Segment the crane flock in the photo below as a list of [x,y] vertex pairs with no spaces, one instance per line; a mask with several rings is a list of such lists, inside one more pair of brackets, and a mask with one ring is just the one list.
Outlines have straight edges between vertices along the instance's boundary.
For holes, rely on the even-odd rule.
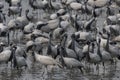
[[[97,65],[97,67],[102,64],[105,70],[106,63],[111,63],[111,65],[115,65],[118,63],[116,62],[120,60],[120,48],[119,44],[120,40],[120,12],[119,8],[120,2],[119,0],[28,0],[28,3],[25,3],[31,8],[29,9],[24,9],[22,4],[22,0],[5,0],[5,4],[6,2],[8,6],[6,13],[4,8],[5,6],[1,0],[0,5],[0,64],[4,63],[9,64],[7,63],[11,62],[11,68],[15,68],[19,69],[23,67],[27,68],[29,66],[27,62],[28,57],[31,53],[33,60],[34,58],[33,65],[36,61],[37,62],[42,65],[46,68],[50,65],[57,66],[61,68],[67,68],[73,69],[71,68],[79,69],[83,74],[86,70],[88,65],[89,65],[89,69],[91,69],[92,65]],[[13,18],[9,20],[6,19],[9,18]],[[100,23],[100,19],[102,19],[101,24]]]

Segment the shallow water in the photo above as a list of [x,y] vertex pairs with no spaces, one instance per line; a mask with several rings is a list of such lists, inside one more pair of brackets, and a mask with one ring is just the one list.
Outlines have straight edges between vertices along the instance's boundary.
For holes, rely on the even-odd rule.
[[[87,68],[89,68],[89,64],[86,64],[85,66],[85,70],[83,72],[85,73],[81,73],[78,69],[61,69],[57,67],[54,67],[51,71],[51,69],[50,65],[47,69],[48,73],[46,74],[43,73],[45,68],[43,66],[43,69],[41,64],[40,66],[40,64],[36,62],[33,64],[30,60],[31,56],[28,56],[27,62],[29,66],[27,69],[23,68],[19,70],[11,68],[10,66],[10,62],[8,65],[4,64],[0,64],[0,80],[120,80],[120,61],[118,61],[116,65],[108,63],[105,64],[105,70],[101,63],[99,66],[99,70],[96,70],[96,66],[90,65],[90,69]],[[22,0],[22,4],[23,10],[22,15],[24,15],[24,11],[27,9],[33,10],[29,7],[28,2],[28,0]],[[103,17],[104,18],[99,18],[99,22],[97,22],[97,25],[101,27],[102,26],[104,25],[102,24],[105,18]],[[2,0],[0,0],[4,2],[4,7],[5,5],[4,12],[7,13],[7,9],[8,7],[7,3],[6,3]],[[13,18],[12,17],[8,18],[7,16],[7,22],[6,22],[7,24],[9,20]],[[70,33],[72,30],[71,28]]]
[[57,67],[52,68],[52,70],[49,69],[51,69],[50,66],[47,68],[48,73],[46,74],[43,73],[44,69],[45,68],[41,68],[41,64],[40,66],[39,63],[36,62],[31,68],[23,69],[25,68],[17,70],[15,69],[11,69],[11,67],[6,67],[5,63],[4,65],[0,65],[0,80],[119,80],[120,78],[120,67],[118,67],[120,65],[118,61],[117,68],[115,65],[105,65],[106,68],[104,73],[103,68],[104,67],[100,65],[99,72],[98,74],[98,71],[97,71],[95,66],[91,66],[91,67],[92,68],[87,70],[87,67],[85,71],[84,69],[84,73],[82,73],[77,69],[61,69]]

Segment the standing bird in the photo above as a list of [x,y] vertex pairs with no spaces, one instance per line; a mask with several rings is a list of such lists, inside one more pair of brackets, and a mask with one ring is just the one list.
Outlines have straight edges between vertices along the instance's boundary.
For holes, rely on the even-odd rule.
[[[5,37],[3,38],[3,41],[6,41],[9,44],[10,39],[9,39],[9,30],[8,30],[8,27],[4,24],[3,23],[0,23],[0,37]],[[5,38],[5,40],[4,39]],[[7,41],[6,40],[7,40]]]
[[5,23],[6,21],[5,12],[4,14],[2,10],[0,10],[0,23]]
[[82,51],[82,49],[81,49],[79,44],[76,40],[75,34],[72,34],[71,37],[72,38],[71,43],[68,47],[69,48],[73,50],[75,51],[73,52],[76,52],[80,59],[80,60],[84,57],[84,53]]
[[24,48],[20,46],[16,46],[16,51],[15,52],[16,56],[20,56],[26,58],[27,58],[27,55]]
[[87,3],[91,6],[96,6],[98,8],[104,7],[109,1],[110,0],[88,0],[88,2]]
[[86,59],[89,63],[96,64],[97,64],[98,72],[99,70],[99,64],[102,60],[102,56],[99,52],[99,48],[98,47],[96,52],[94,52],[94,43],[92,44],[93,50],[92,48],[92,52],[90,52],[90,42],[89,41],[87,42],[88,46],[88,53],[86,55]]
[[24,34],[27,34],[32,33],[35,27],[35,24],[31,23],[30,23],[24,27]]
[[27,66],[26,59],[25,58],[21,56],[17,56],[15,53],[17,48],[16,46],[13,46],[12,51],[13,49],[13,67],[18,69],[24,66],[25,66],[26,69]]
[[25,11],[25,15],[28,21],[35,23],[39,20],[37,19],[35,14],[29,12],[31,11],[28,9]]
[[60,59],[59,59],[62,63],[63,67],[72,68],[76,68],[80,69],[81,72],[83,73],[82,67],[83,69],[84,67],[84,66],[81,62],[74,58],[67,57],[63,57],[64,51],[63,49],[65,48],[61,47],[60,50]]
[[0,9],[1,11],[4,7],[4,6],[3,2],[0,2]]
[[49,6],[50,10],[54,10],[54,13],[57,9],[58,10],[62,8],[64,7],[62,6],[61,2],[53,1],[54,0],[49,0]]
[[36,61],[43,65],[45,69],[44,73],[47,73],[47,66],[52,65],[58,65],[61,69],[62,67],[63,66],[54,59],[52,57],[41,55],[35,52],[33,52],[34,57]]
[[7,62],[11,61],[11,66],[12,64],[13,55],[13,51],[14,50],[7,49],[3,50],[0,54],[0,63],[9,63]]
[[112,58],[116,58],[120,59],[120,51],[118,47],[111,45],[110,44],[110,39],[109,41],[110,37],[110,35],[111,34],[107,33],[108,35],[107,42],[105,48],[105,50],[111,54]]
[[11,0],[11,2],[12,6],[16,6],[21,7],[21,1],[23,0]]
[[56,58],[58,54],[57,55],[58,51],[57,47],[53,45],[51,40],[52,36],[52,33],[49,33],[49,40],[47,48],[47,54],[52,56],[52,58],[56,59]]
[[70,49],[65,46],[66,44],[67,38],[69,36],[65,33],[63,36],[63,41],[60,43],[63,48],[64,53],[63,56],[66,57],[74,58],[78,60],[80,60],[78,55],[74,50]]
[[31,7],[35,10],[38,9],[38,19],[40,15],[40,19],[42,16],[42,14],[39,15],[39,10],[44,10],[48,7],[48,3],[47,0],[40,1],[34,0],[29,0],[29,3]]
[[74,11],[72,12],[76,12],[75,14],[77,14],[77,12],[76,11],[83,9],[82,8],[82,4],[81,3],[73,2],[69,4],[70,8]]
[[2,41],[0,44],[0,54],[4,49],[5,44],[3,42]]
[[11,0],[4,0],[10,5],[8,6],[12,6]]
[[22,8],[23,7],[14,6],[12,6],[8,8],[8,16],[14,15],[13,16],[13,18],[16,18],[17,14],[19,16],[21,16]]
[[103,63],[104,68],[105,70],[105,66],[104,63],[108,61],[111,61],[112,63],[113,59],[110,53],[106,51],[102,48],[101,47],[100,45],[101,39],[99,39],[97,44],[98,48],[98,53],[101,58],[102,63]]

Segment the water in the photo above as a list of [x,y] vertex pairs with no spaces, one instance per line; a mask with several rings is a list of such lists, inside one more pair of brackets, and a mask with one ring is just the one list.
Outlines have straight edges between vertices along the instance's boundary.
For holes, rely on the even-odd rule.
[[[84,74],[83,74],[77,69],[60,69],[57,67],[51,68],[54,70],[48,70],[48,73],[44,75],[43,72],[44,68],[41,68],[41,64],[40,66],[39,63],[35,63],[32,67],[28,69],[24,69],[24,68],[19,70],[13,69],[12,69],[9,67],[5,68],[6,65],[1,65],[0,68],[0,80],[119,80],[120,78],[120,73],[119,75],[120,70],[119,63],[118,61],[117,67],[113,65],[106,65],[105,73],[102,69],[104,68],[101,65],[99,69],[100,69],[100,71],[98,75],[98,71],[95,70],[95,66],[91,68],[91,71],[84,70]],[[49,67],[46,69],[50,69],[50,65]]]
[[[101,63],[99,66],[99,70],[100,71],[96,70],[96,66],[92,65],[90,65],[91,69],[87,69],[89,68],[89,64],[86,64],[85,67],[84,73],[82,73],[77,69],[62,69],[55,66],[51,69],[52,66],[48,66],[47,70],[48,72],[47,74],[43,74],[45,67],[40,64],[41,63],[36,62],[33,64],[31,60],[32,60],[30,55],[29,57],[28,55],[27,60],[27,62],[29,66],[27,69],[23,68],[18,70],[16,69],[14,69],[10,67],[10,62],[8,65],[4,64],[0,64],[0,80],[120,80],[120,62],[118,61],[116,65],[110,64],[109,62],[105,64],[105,70]],[[32,10],[28,4],[28,0],[22,0],[22,4],[23,10],[22,15],[26,14],[24,13],[26,9],[28,9]],[[98,23],[97,21],[97,25],[102,26],[104,25],[102,24],[105,18],[103,17],[104,18],[99,18]],[[7,3],[6,3],[2,0],[0,0],[4,2],[4,13],[7,13],[7,9],[8,7]],[[12,17],[7,17],[6,21],[6,25],[11,18],[12,20]],[[70,31],[71,32],[72,28]],[[29,56],[29,53],[28,54]]]

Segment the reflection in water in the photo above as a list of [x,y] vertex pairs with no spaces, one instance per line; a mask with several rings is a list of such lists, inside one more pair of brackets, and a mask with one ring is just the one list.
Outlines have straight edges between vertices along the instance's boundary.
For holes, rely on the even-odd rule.
[[[100,70],[99,74],[96,74],[96,72],[91,70],[89,72],[85,72],[85,70],[83,75],[78,69],[71,69],[73,70],[67,69],[61,69],[57,67],[56,67],[52,69],[53,70],[49,69],[51,67],[48,67],[48,73],[47,74],[43,74],[43,70],[39,64],[35,63],[29,70],[29,68],[25,70],[24,68],[19,70],[15,69],[11,69],[10,67],[4,68],[6,67],[2,67],[6,65],[1,65],[0,68],[1,69],[0,72],[1,70],[0,75],[0,80],[112,80],[116,79],[115,80],[119,79],[119,75],[120,77],[119,72],[120,70],[116,70],[116,69],[115,65],[104,65],[107,66],[106,69],[105,74],[102,69],[104,68],[102,67],[104,66],[100,65]],[[92,68],[96,68],[94,67],[96,66],[92,67]]]

